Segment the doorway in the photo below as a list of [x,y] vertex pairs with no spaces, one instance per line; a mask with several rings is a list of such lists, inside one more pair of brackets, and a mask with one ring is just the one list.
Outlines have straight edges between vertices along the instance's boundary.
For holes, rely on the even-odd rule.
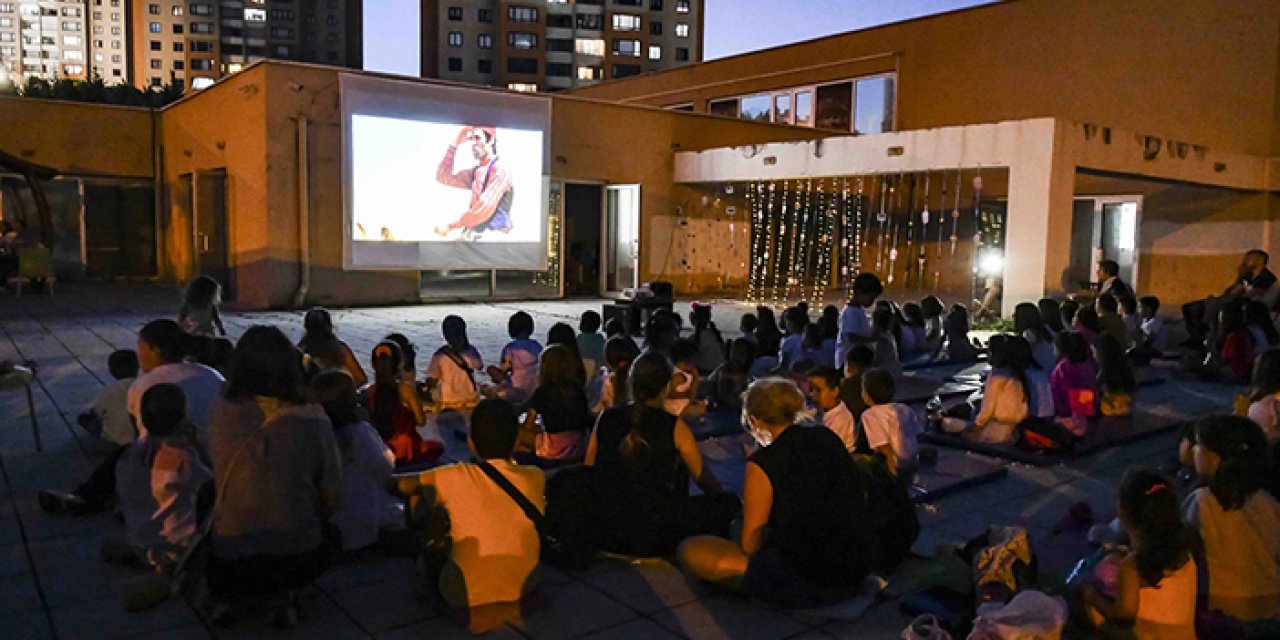
[[153,188],[149,186],[123,186],[85,183],[83,187],[85,260],[86,274],[92,278],[112,279],[117,278],[147,278],[156,276],[156,245]]
[[196,275],[208,275],[222,284],[224,299],[234,299],[234,294],[229,255],[229,232],[226,204],[226,173],[221,170],[211,171],[199,171],[194,174],[191,192],[193,219],[193,237]]
[[1105,259],[1114,260],[1119,266],[1119,278],[1132,286],[1136,283],[1138,265],[1136,251],[1142,204],[1142,196],[1117,196],[1113,197],[1087,197],[1074,199],[1070,262],[1062,284],[1066,291],[1089,290],[1096,284],[1095,267],[1098,262]]
[[566,296],[594,296],[600,293],[598,273],[604,189],[601,185],[573,183],[564,183],[564,228],[563,249],[565,253],[564,270],[564,292]]
[[626,289],[637,287],[639,282],[640,185],[612,185],[607,187],[606,210],[606,223],[602,241],[604,252],[602,263],[600,288],[606,293],[619,293]]

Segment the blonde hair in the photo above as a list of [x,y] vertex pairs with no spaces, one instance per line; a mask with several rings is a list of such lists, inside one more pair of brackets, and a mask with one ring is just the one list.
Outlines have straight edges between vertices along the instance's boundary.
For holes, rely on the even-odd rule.
[[745,406],[747,414],[771,426],[786,425],[792,424],[805,405],[804,396],[794,382],[783,378],[771,377],[755,381],[748,387]]

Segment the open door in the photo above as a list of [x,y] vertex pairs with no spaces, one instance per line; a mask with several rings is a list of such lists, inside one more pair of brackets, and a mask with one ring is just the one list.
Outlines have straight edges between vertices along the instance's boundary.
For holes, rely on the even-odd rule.
[[1095,271],[1097,262],[1106,259],[1114,260],[1119,266],[1118,278],[1132,285],[1136,284],[1137,272],[1137,237],[1142,204],[1142,196],[1120,196],[1116,197],[1077,197],[1074,202],[1069,269],[1063,280],[1064,289],[1068,291],[1084,290],[1097,285]]
[[621,293],[624,289],[637,287],[639,283],[639,237],[640,185],[611,185],[606,188],[606,222],[602,235],[601,290],[607,294]]

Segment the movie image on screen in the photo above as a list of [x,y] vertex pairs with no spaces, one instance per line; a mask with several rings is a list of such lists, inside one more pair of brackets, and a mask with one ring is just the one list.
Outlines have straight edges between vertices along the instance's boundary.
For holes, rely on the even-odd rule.
[[353,238],[358,241],[463,242],[538,242],[542,240],[542,132],[470,124],[457,125],[357,115],[352,118],[353,150]]
[[344,118],[344,269],[476,269],[543,270],[547,263],[547,209],[549,180],[545,175],[551,103],[546,98],[470,88],[414,83],[344,74],[339,81]]

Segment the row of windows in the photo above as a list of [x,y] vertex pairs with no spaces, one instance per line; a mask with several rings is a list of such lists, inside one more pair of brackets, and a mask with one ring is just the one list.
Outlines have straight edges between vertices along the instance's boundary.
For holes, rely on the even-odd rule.
[[[538,74],[538,60],[527,58],[508,58],[507,73],[533,75]],[[603,67],[592,65],[580,65],[576,67],[577,80],[601,80],[605,77]],[[546,68],[546,75],[556,77],[573,77],[575,73],[574,65],[563,63],[547,63]],[[619,78],[637,75],[643,71],[639,65],[617,64],[611,66],[612,77]],[[464,71],[464,62],[462,58],[450,57],[447,61],[447,67],[450,72],[460,73]],[[486,74],[493,73],[492,60],[479,58],[476,62],[476,72]],[[508,86],[513,89],[535,91],[537,86],[524,83],[516,83],[520,86]]]
[[[628,31],[637,32],[642,30],[642,19],[640,15],[626,14],[612,14],[612,26],[614,31]],[[681,22],[675,24],[675,36],[685,38],[690,36],[690,27],[688,23]],[[649,24],[649,34],[654,35],[663,35],[663,22],[651,20]]]
[[[598,39],[587,39],[581,38],[573,40],[558,38],[547,38],[545,50],[555,52],[575,52],[581,55],[605,56],[605,41]],[[612,49],[613,55],[640,57],[642,52],[642,43],[638,40],[614,39]],[[516,49],[529,50],[538,47],[536,34],[521,32],[510,32],[508,36],[508,45]],[[449,32],[446,43],[452,47],[463,47],[464,35],[460,32]],[[477,45],[479,49],[491,49],[493,43],[492,34],[478,34]],[[663,56],[663,48],[657,44],[648,46],[648,59],[653,60],[661,60]],[[689,48],[679,47],[675,49],[675,60],[683,62],[689,60]]]
[[717,115],[769,122],[850,131],[859,134],[878,134],[893,130],[896,76],[890,74],[862,78],[811,87],[799,87],[712,101],[708,102],[708,112]]
[[[194,40],[190,42],[190,50],[193,52],[212,52],[214,49],[214,43],[210,41],[200,41]],[[162,43],[158,41],[149,41],[149,49],[152,51],[163,51]],[[174,42],[171,49],[175,52],[184,52],[184,42]]]
[[[190,32],[198,34],[213,34],[214,24],[209,22],[192,22],[190,25]],[[152,21],[149,25],[149,33],[158,34],[163,32],[163,27],[162,23]],[[177,34],[184,34],[184,25],[180,23],[172,25],[172,33]]]

